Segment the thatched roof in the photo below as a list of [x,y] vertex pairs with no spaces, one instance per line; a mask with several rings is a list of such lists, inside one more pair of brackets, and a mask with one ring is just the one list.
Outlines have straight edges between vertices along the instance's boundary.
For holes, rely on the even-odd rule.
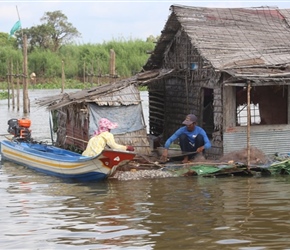
[[111,83],[91,88],[87,90],[82,90],[70,93],[65,93],[53,96],[46,97],[36,100],[36,103],[40,106],[46,106],[50,110],[55,110],[68,105],[75,103],[88,103],[93,102],[100,106],[113,106],[130,105],[137,104],[141,102],[139,93],[137,85],[146,85],[147,83],[167,76],[174,72],[173,70],[160,69],[162,70],[154,70],[143,72],[126,79],[121,80]]
[[193,7],[174,5],[170,7],[172,12],[167,21],[153,53],[144,67],[145,70],[157,68],[161,68],[164,55],[169,48],[175,36],[179,30],[183,30],[188,36],[192,44],[204,59],[217,70],[223,72],[227,72],[232,75],[243,79],[268,78],[290,78],[290,9],[279,9],[275,7],[235,8],[215,8]]

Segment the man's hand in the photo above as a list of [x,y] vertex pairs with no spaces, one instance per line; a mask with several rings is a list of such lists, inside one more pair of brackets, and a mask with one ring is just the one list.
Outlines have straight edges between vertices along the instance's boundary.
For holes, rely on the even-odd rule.
[[135,150],[133,146],[129,145],[128,145],[126,149],[128,151],[134,151]]
[[167,162],[168,160],[167,156],[168,158],[168,149],[164,149],[162,155],[160,159],[162,162]]
[[203,152],[204,148],[204,146],[200,146],[202,147],[197,148],[196,152],[201,153]]

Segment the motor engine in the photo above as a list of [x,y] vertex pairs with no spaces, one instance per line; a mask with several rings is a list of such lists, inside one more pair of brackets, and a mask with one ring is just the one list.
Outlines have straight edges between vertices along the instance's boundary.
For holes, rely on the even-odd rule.
[[31,122],[29,119],[23,118],[21,119],[12,119],[8,120],[8,124],[9,126],[7,131],[14,136],[13,138],[14,140],[29,141],[31,140],[31,130],[29,129],[31,124]]

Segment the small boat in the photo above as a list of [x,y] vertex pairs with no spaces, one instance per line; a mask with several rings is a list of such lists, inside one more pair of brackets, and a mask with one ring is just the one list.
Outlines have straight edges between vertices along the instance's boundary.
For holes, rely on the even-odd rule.
[[82,181],[97,181],[104,180],[115,172],[119,166],[127,163],[135,157],[134,153],[125,151],[105,150],[100,154],[94,157],[87,157],[80,154],[53,146],[38,143],[9,141],[4,139],[1,143],[1,161],[8,161],[16,163],[46,174],[63,178],[67,178]]
[[[5,140],[1,141],[1,161],[9,161],[49,175],[64,178],[71,179],[84,182],[89,181],[100,181],[106,179],[116,171],[118,167],[127,163],[133,159],[137,155],[133,152],[125,151],[119,151],[106,149],[97,156],[93,157],[82,156],[81,154],[64,149],[38,142],[33,141],[30,137],[30,132],[28,129],[30,122],[14,119],[8,121],[9,127],[8,131],[15,136],[10,140]],[[27,124],[23,127],[18,125],[21,124]]]

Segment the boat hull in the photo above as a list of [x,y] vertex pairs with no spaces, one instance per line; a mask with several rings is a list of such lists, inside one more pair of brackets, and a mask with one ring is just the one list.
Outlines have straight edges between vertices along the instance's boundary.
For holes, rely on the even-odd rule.
[[1,142],[1,161],[9,161],[49,175],[81,181],[100,181],[105,179],[116,171],[119,166],[125,164],[134,158],[136,156],[133,152],[109,150],[105,150],[99,155],[95,157],[86,157],[79,154],[52,146],[34,143],[7,141],[5,140]]

